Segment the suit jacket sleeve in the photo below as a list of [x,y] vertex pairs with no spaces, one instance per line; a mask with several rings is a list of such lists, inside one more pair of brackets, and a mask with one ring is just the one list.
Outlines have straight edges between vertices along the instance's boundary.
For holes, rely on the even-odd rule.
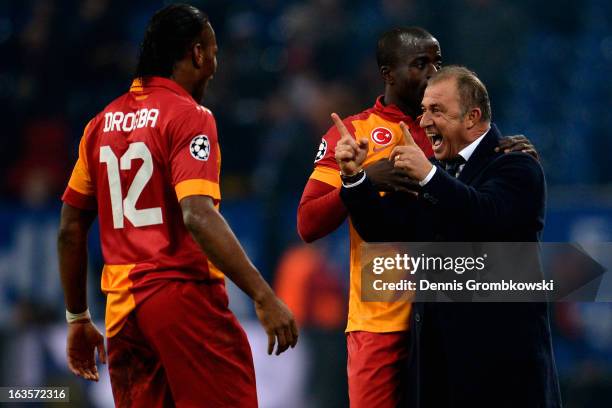
[[537,161],[523,153],[510,153],[499,156],[485,169],[482,177],[486,179],[476,187],[467,185],[443,171],[438,171],[422,190],[423,201],[433,208],[436,214],[456,226],[470,229],[508,231],[527,224],[531,227],[535,227],[533,223],[543,223],[542,207],[544,209],[545,191],[545,184],[543,170]]
[[352,225],[366,242],[388,242],[411,241],[419,229],[416,221],[420,218],[416,215],[418,210],[417,201],[413,195],[404,193],[389,193],[383,196],[375,189],[367,177],[362,184],[351,188],[341,187],[340,196],[348,210]]

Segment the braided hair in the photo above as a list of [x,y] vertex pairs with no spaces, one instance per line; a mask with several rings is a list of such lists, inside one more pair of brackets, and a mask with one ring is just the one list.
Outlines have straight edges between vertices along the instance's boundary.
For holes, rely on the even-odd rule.
[[136,77],[155,76],[168,77],[172,75],[174,64],[183,58],[188,50],[199,37],[202,30],[209,20],[207,16],[195,7],[185,4],[172,4],[156,12],[150,20],[145,32],[144,38],[140,46],[140,50],[136,73]]

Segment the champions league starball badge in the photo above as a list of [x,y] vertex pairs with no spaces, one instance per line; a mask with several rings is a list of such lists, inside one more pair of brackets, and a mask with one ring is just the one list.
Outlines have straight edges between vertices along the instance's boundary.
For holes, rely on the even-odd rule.
[[322,139],[321,143],[320,143],[318,151],[315,158],[315,163],[321,160],[325,156],[327,149],[327,143],[325,139]]
[[207,161],[210,155],[210,145],[208,137],[205,135],[198,135],[191,141],[190,148],[190,153],[195,159],[203,161]]

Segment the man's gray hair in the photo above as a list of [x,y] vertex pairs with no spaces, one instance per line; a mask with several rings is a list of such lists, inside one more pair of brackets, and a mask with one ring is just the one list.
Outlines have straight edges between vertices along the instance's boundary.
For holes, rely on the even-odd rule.
[[449,79],[455,79],[459,95],[462,114],[463,116],[471,109],[476,107],[481,110],[481,121],[486,122],[490,122],[492,117],[491,110],[490,101],[487,89],[483,83],[474,72],[463,66],[451,65],[442,68],[433,75],[428,81],[428,85],[434,84]]

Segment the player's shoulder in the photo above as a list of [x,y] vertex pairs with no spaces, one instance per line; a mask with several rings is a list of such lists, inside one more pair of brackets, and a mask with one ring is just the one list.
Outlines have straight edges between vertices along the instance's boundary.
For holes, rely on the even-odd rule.
[[[370,117],[374,112],[373,108],[369,108],[357,113],[345,117],[342,120],[343,124],[346,126],[348,131],[354,136],[355,128],[354,122],[365,120]],[[335,125],[331,125],[327,131],[324,136],[324,140],[335,140],[340,138],[339,133]]]
[[199,104],[192,100],[186,100],[184,99],[179,103],[175,104],[169,114],[168,120],[171,121],[185,123],[202,123],[211,121],[214,122],[214,116],[211,110]]
[[190,109],[191,113],[201,119],[206,120],[213,120],[214,122],[214,115],[212,111],[208,108],[202,105],[195,103]]
[[370,108],[365,109],[362,111],[349,116],[345,119],[347,123],[353,123],[354,121],[367,119],[368,118],[372,115],[377,113],[373,107],[368,107]]
[[192,101],[192,103],[184,104],[176,109],[172,116],[168,118],[168,122],[164,132],[171,145],[181,145],[189,141],[193,144],[204,143],[216,143],[218,139],[216,123],[212,111],[205,107]]
[[180,111],[177,111],[175,116],[171,118],[167,130],[168,136],[176,143],[181,143],[181,141],[194,137],[205,137],[207,141],[213,141],[217,140],[217,132],[215,119],[211,111],[205,107],[195,103],[184,105]]

